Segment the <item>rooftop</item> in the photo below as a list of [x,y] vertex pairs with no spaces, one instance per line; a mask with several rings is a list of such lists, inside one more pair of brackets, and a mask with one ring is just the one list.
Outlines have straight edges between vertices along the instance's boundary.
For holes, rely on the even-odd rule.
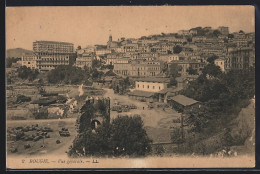
[[184,88],[178,87],[176,88],[166,88],[158,92],[155,93],[164,94],[166,93],[169,92],[171,93],[172,92],[176,92],[181,90]]
[[179,95],[171,97],[168,99],[173,100],[180,104],[184,106],[187,106],[192,105],[198,102],[198,101],[195,100],[191,98],[189,98],[183,95]]
[[161,78],[153,77],[148,77],[144,78],[139,78],[134,81],[150,82],[165,83],[169,82],[171,80],[169,78],[165,78],[159,77]]
[[47,43],[53,43],[58,44],[59,43],[64,44],[68,44],[73,45],[73,43],[66,42],[52,41],[47,41],[41,40],[37,41],[37,40],[33,43],[40,43],[38,42]]
[[154,93],[153,92],[149,92],[137,90],[135,90],[133,91],[128,93],[128,95],[135,96],[146,97],[150,97],[154,95]]

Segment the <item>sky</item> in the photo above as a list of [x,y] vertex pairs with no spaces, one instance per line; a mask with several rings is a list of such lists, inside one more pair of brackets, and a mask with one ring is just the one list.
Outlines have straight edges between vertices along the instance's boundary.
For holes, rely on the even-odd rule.
[[255,32],[255,19],[253,6],[112,6],[84,7],[6,7],[6,48],[23,48],[32,50],[32,43],[37,40],[63,41],[73,43],[75,48],[79,45],[86,47],[87,45],[104,44],[108,41],[109,34],[112,34],[114,41],[121,37],[130,38],[138,38],[142,36],[147,36],[152,34],[169,33],[173,33],[183,29],[188,29],[199,26],[205,27],[209,26],[216,28],[219,26],[228,26],[231,33],[241,30],[248,32]]

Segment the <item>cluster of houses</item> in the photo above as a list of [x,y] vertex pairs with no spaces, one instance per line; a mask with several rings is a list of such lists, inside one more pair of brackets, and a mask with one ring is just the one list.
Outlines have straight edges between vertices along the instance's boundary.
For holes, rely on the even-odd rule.
[[[33,53],[22,56],[21,65],[42,71],[49,71],[59,65],[67,65],[71,64],[78,67],[83,68],[86,66],[91,68],[94,60],[98,60],[104,65],[113,65],[115,73],[122,76],[138,76],[143,77],[156,76],[162,72],[164,67],[172,63],[175,63],[182,67],[181,74],[186,75],[188,68],[192,68],[198,71],[202,69],[207,62],[207,58],[214,54],[219,57],[214,63],[220,67],[222,71],[226,71],[232,68],[241,69],[254,65],[255,39],[255,33],[234,32],[230,34],[228,27],[222,26],[216,29],[209,27],[201,28],[205,31],[210,34],[217,30],[219,34],[214,36],[210,35],[198,35],[198,29],[194,28],[189,30],[182,30],[177,33],[173,33],[157,35],[145,36],[138,38],[121,38],[114,42],[111,34],[106,45],[100,45],[88,46],[85,48],[78,47],[75,52],[73,43],[48,41],[37,41],[33,42]],[[182,50],[176,52],[175,47],[180,46]]]
[[[73,43],[48,41],[37,41],[33,42],[33,53],[23,56],[21,60],[21,65],[42,71],[48,71],[60,65],[72,65],[81,68],[87,67],[92,68],[94,59],[98,61],[103,65],[111,65],[115,74],[120,77],[130,77],[134,79],[135,83],[135,88],[130,90],[129,97],[141,100],[162,102],[166,103],[170,100],[174,100],[175,98],[188,82],[197,78],[197,75],[192,75],[188,70],[193,69],[196,73],[194,74],[200,74],[201,70],[208,64],[207,59],[211,56],[218,56],[213,62],[224,72],[234,69],[247,69],[251,66],[255,66],[255,33],[245,33],[242,31],[229,33],[229,27],[221,26],[216,29],[209,27],[199,27],[188,30],[182,30],[176,33],[163,33],[159,35],[143,36],[140,38],[121,38],[115,41],[110,34],[106,45],[100,45],[88,46],[85,48],[78,47],[75,52]],[[169,80],[165,76],[165,72],[170,72],[173,64],[177,64],[178,72],[181,76],[177,78],[177,86],[174,88],[168,88]],[[96,86],[100,87],[104,86],[104,83],[96,82]],[[105,84],[109,85],[112,81],[111,77]],[[185,97],[179,95],[176,100]],[[205,31],[207,34],[200,34],[201,31]]]

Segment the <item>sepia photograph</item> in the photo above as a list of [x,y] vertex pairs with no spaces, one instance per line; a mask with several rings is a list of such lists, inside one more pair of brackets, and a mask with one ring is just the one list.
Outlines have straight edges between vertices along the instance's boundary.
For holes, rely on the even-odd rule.
[[255,7],[250,5],[214,6],[166,6],[48,6],[6,7],[6,56],[5,60],[6,94],[6,169],[59,169],[152,168],[255,168]]

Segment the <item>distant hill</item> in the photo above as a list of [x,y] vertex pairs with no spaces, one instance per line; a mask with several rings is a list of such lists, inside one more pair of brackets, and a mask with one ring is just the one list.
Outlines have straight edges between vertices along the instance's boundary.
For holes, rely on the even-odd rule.
[[33,51],[24,49],[22,48],[15,48],[13,49],[8,49],[6,53],[6,57],[16,57],[14,58],[19,57],[20,58],[23,54],[24,52],[26,54],[33,53]]

